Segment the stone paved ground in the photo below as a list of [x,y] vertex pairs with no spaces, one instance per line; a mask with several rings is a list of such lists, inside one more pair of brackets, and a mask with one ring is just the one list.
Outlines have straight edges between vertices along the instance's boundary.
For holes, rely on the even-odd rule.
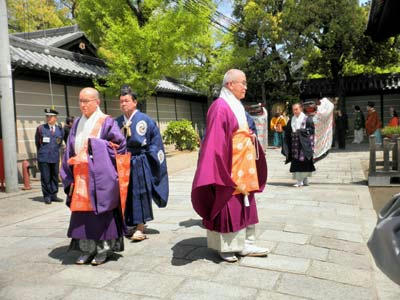
[[258,197],[260,223],[258,229],[259,244],[271,248],[271,253],[268,258],[242,258],[239,263],[232,264],[221,262],[215,252],[206,248],[205,232],[198,217],[191,208],[190,193],[196,155],[184,156],[185,163],[192,161],[192,167],[171,174],[170,183],[171,196],[168,209],[155,209],[155,220],[148,225],[149,240],[139,243],[132,243],[126,240],[126,250],[101,267],[73,265],[77,252],[67,252],[69,240],[65,236],[68,224],[69,211],[63,204],[57,203],[47,206],[41,202],[38,190],[1,199],[0,216],[0,299],[239,299],[391,299],[400,300],[400,288],[391,282],[374,267],[366,247],[366,242],[376,220],[360,161],[367,158],[367,153],[356,150],[349,152],[333,153],[317,164],[317,171],[311,180],[312,186],[299,189],[291,187],[293,182],[278,150],[269,149],[267,156],[269,167],[269,183],[264,193]]

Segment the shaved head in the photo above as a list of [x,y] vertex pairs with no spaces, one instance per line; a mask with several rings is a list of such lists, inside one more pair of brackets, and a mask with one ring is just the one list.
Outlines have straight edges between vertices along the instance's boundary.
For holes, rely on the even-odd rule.
[[223,80],[223,86],[225,86],[230,82],[236,81],[242,77],[245,76],[245,73],[242,71],[238,69],[229,69],[225,74]]
[[247,89],[247,85],[246,76],[244,72],[240,70],[236,69],[230,69],[225,73],[223,81],[223,87],[227,88],[238,100],[242,100],[245,96]]
[[96,111],[100,104],[100,94],[95,88],[87,87],[83,89],[82,89],[79,94],[79,99],[80,109],[83,115],[87,117],[88,118]]
[[98,91],[97,90],[97,89],[90,87],[85,87],[87,88],[83,88],[80,92],[80,94],[84,94],[92,97],[98,100],[100,100],[100,95]]

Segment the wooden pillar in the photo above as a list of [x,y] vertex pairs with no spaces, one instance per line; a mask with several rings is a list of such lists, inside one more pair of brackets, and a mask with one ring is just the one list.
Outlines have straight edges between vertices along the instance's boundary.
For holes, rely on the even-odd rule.
[[[12,88],[13,92],[12,90],[13,97],[14,113],[14,122],[16,123],[17,120],[16,115],[17,117],[16,102],[15,85],[15,77],[13,72],[12,75]],[[17,131],[16,132],[16,137],[17,135]],[[17,130],[17,128],[15,129]]]
[[69,108],[68,93],[67,87],[64,83],[64,92],[65,104],[67,117],[71,116],[70,115]]
[[393,147],[391,147],[392,153],[392,168],[393,170],[397,170],[398,160],[398,149],[397,140],[395,140],[394,143]]
[[160,121],[159,114],[158,99],[157,95],[155,95],[155,96],[156,112],[158,125],[160,128]]
[[[17,122],[17,114],[16,101],[15,84],[15,76],[13,71],[12,73],[12,92],[14,111],[14,118],[15,128],[15,132],[16,148],[18,154],[19,152],[18,133]],[[1,138],[3,138],[2,136],[1,134]]]
[[190,117],[193,124],[193,118],[192,109],[192,105],[191,101],[189,101],[190,111]]
[[370,155],[369,164],[369,173],[370,175],[374,175],[376,172],[376,142],[375,137],[374,135],[370,135],[369,140]]
[[384,123],[384,97],[383,92],[381,92],[380,97],[380,104],[381,108],[380,112],[381,116],[381,121],[383,125]]
[[397,149],[397,171],[400,171],[400,138],[397,138],[396,143],[397,147],[396,151]]
[[174,94],[174,102],[175,112],[175,116],[176,120],[178,120],[177,107],[176,97]]
[[384,171],[387,172],[389,171],[390,162],[389,159],[390,146],[389,142],[389,138],[385,137],[383,141],[384,155]]
[[107,111],[107,106],[106,95],[107,94],[103,93],[103,97],[104,107],[104,113],[107,113],[105,114],[109,113]]

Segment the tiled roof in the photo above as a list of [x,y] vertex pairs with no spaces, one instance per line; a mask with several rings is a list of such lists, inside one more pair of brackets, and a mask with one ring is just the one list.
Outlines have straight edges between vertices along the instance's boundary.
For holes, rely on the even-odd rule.
[[[375,92],[394,90],[400,90],[400,74],[378,74],[376,75],[368,75],[348,76],[343,78],[344,84],[344,88],[346,93]],[[321,78],[323,79],[316,79],[306,80],[302,81],[300,86],[301,88],[302,94],[306,95],[331,94],[335,94],[336,90],[334,81],[329,79]]]
[[196,95],[202,95],[199,92],[189,87],[172,80],[160,80],[157,85],[156,87],[156,91],[159,92],[175,93],[179,94]]
[[49,46],[45,46],[38,43],[23,39],[14,35],[10,35],[10,51],[12,64],[19,66],[23,66],[32,69],[47,71],[50,67],[51,72],[63,75],[87,78],[95,78],[105,76],[107,73],[107,69],[104,62],[100,59],[75,53]]
[[43,37],[34,39],[30,39],[30,41],[31,41],[48,46],[58,47],[60,44],[64,44],[68,41],[74,40],[83,36],[85,35],[81,32],[77,32],[73,33],[69,33],[64,35],[59,36],[45,37]]
[[[83,36],[87,38],[84,33],[76,25],[72,26],[26,33],[16,33],[10,35],[10,50],[12,65],[21,66],[31,69],[47,71],[50,66],[50,72],[74,77],[93,78],[97,78],[105,76],[108,70],[103,60],[90,56],[83,55],[73,52],[57,48]],[[201,96],[202,94],[195,90],[180,83],[173,79],[168,78],[159,81],[156,87],[156,92],[174,93],[176,94]]]
[[47,46],[59,47],[83,36],[87,38],[84,32],[80,30],[78,26],[74,25],[75,26],[70,26],[52,29],[43,30],[39,31],[23,33],[15,33],[11,35],[17,37],[27,40],[40,44]]

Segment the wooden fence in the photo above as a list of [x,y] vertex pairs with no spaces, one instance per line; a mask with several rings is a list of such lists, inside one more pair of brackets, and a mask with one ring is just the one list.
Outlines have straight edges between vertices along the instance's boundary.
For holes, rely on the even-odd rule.
[[400,179],[400,137],[392,138],[387,138],[387,137],[383,139],[383,161],[377,161],[377,151],[378,151],[376,143],[375,136],[371,135],[369,138],[369,142],[370,154],[369,164],[368,185],[371,186],[388,186],[392,185],[395,181]]

